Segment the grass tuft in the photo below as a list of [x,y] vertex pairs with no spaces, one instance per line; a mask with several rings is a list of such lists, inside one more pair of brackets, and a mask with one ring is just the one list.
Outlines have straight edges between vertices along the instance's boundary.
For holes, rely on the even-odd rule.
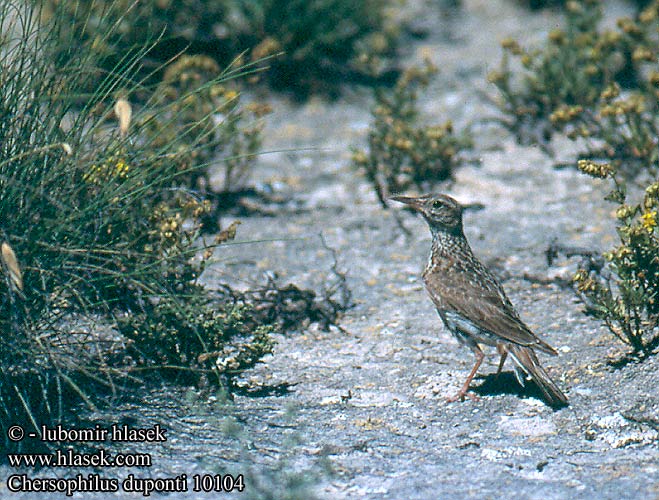
[[[120,63],[98,82],[97,46],[115,35],[100,31],[95,39],[77,46],[75,57],[63,58],[61,43],[66,11],[58,8],[46,14],[39,3],[32,9],[11,1],[0,4],[0,23],[6,35],[0,41],[0,228],[2,273],[0,277],[0,438],[6,450],[32,446],[8,441],[6,429],[17,422],[29,422],[37,432],[40,425],[71,422],[80,412],[80,406],[94,410],[108,403],[107,397],[155,377],[217,384],[257,362],[272,349],[268,325],[257,326],[249,318],[249,306],[219,300],[197,282],[214,247],[235,236],[235,227],[216,242],[206,243],[200,237],[202,221],[212,207],[191,179],[204,178],[208,164],[220,153],[228,163],[244,143],[235,116],[240,116],[237,92],[228,95],[231,80],[243,72],[237,67],[223,73],[214,65],[202,79],[185,80],[183,74],[195,75],[204,61],[182,64],[156,93],[144,100],[131,98],[146,89],[137,78],[139,64],[149,55],[149,45],[118,56]],[[257,132],[250,132],[250,152],[255,153]],[[107,26],[107,21],[90,16],[86,22]],[[121,31],[121,17],[109,29]]]

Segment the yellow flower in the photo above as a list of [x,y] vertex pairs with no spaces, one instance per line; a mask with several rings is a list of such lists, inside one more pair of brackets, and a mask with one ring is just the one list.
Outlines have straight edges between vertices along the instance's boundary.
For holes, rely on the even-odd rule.
[[651,6],[646,9],[640,13],[639,17],[639,21],[642,23],[646,24],[651,22],[657,19],[657,11],[656,7],[652,6]]
[[616,211],[616,217],[621,220],[625,219],[632,216],[634,213],[634,211],[630,206],[626,205],[621,205]]
[[622,38],[622,36],[619,31],[605,30],[601,36],[600,44],[606,46],[614,46],[618,44]]
[[362,151],[355,151],[352,156],[352,159],[355,164],[360,165],[364,165],[368,162],[368,158],[366,154]]
[[655,61],[655,56],[653,52],[649,48],[640,46],[642,47],[638,47],[633,51],[632,56],[633,61],[638,62],[644,61],[651,62]]
[[658,212],[654,211],[644,213],[641,217],[642,222],[642,226],[646,229],[648,233],[652,233],[657,225],[656,217]]
[[574,282],[578,282],[583,280],[587,278],[587,272],[582,269],[578,269],[574,276],[573,275],[573,280]]
[[583,108],[579,105],[573,106],[562,105],[562,106],[555,110],[550,116],[550,121],[555,124],[565,122],[569,122],[576,118],[583,112]]
[[235,99],[239,96],[239,93],[237,91],[233,90],[228,90],[225,94],[224,96],[227,101],[231,101]]
[[659,87],[659,71],[654,71],[649,74],[649,82],[654,86]]
[[504,50],[508,50],[514,55],[522,55],[522,49],[518,42],[511,37],[507,37],[501,41],[501,46]]
[[618,27],[624,32],[629,35],[636,36],[640,35],[643,33],[641,28],[629,18],[622,18],[617,21]]
[[122,159],[118,159],[115,165],[115,169],[117,176],[121,178],[125,178],[130,168],[128,164],[126,164]]
[[612,100],[620,95],[620,88],[617,83],[614,83],[609,85],[603,90],[601,94],[601,98],[605,100]]
[[571,13],[579,13],[583,10],[581,5],[576,1],[570,1],[566,3],[566,10]]
[[584,72],[589,76],[594,76],[598,74],[599,72],[599,68],[594,64],[589,64],[584,68]]
[[659,200],[659,182],[655,182],[647,187],[645,191],[646,191],[646,197],[650,198],[657,199]]
[[559,29],[555,29],[551,31],[550,32],[548,36],[551,41],[558,45],[562,45],[565,41],[566,36],[564,31],[563,31]]
[[257,117],[261,117],[266,115],[272,113],[273,109],[269,104],[263,103],[251,102],[246,105],[245,108],[246,109]]
[[496,83],[503,82],[506,78],[506,74],[500,71],[492,70],[494,71],[490,71],[487,75],[487,79],[489,83]]

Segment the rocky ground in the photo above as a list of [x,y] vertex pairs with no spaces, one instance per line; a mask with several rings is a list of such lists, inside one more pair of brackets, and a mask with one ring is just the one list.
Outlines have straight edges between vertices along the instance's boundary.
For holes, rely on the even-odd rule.
[[[570,407],[555,412],[542,403],[536,392],[518,387],[509,368],[498,380],[493,377],[499,357],[491,352],[473,385],[481,400],[447,404],[444,399],[457,391],[472,366],[474,357],[443,328],[419,278],[430,248],[430,235],[423,220],[405,211],[399,214],[412,236],[402,233],[391,211],[381,209],[370,186],[350,166],[350,147],[363,144],[369,121],[370,92],[351,88],[335,103],[316,98],[296,105],[281,97],[269,97],[275,111],[265,132],[267,154],[261,157],[253,179],[289,201],[267,215],[244,217],[237,238],[245,243],[222,246],[205,278],[247,287],[264,282],[266,273],[276,273],[282,283],[290,282],[318,290],[336,278],[332,271],[335,256],[355,302],[336,326],[324,331],[315,324],[292,334],[278,336],[274,354],[240,380],[243,388],[230,402],[219,395],[201,400],[194,393],[167,388],[152,392],[148,400],[121,408],[120,414],[143,426],[158,422],[169,428],[169,442],[149,448],[156,464],[142,476],[169,476],[227,472],[246,474],[247,489],[226,498],[428,499],[443,498],[655,498],[659,496],[659,415],[657,359],[612,367],[625,351],[598,322],[582,314],[582,306],[566,283],[577,263],[561,257],[549,267],[545,253],[551,242],[605,249],[615,241],[609,206],[601,198],[607,188],[569,168],[555,169],[556,162],[573,160],[574,148],[570,143],[554,144],[559,158],[550,158],[537,148],[520,146],[503,129],[475,122],[497,113],[482,93],[494,94],[484,75],[499,62],[498,40],[508,35],[537,40],[561,21],[553,11],[530,12],[512,0],[470,0],[458,12],[443,15],[431,1],[404,14],[427,38],[408,42],[404,59],[412,63],[429,55],[442,71],[419,101],[424,114],[434,122],[452,118],[458,127],[473,122],[478,144],[471,164],[457,170],[454,182],[438,188],[466,203],[481,203],[484,209],[466,212],[465,230],[477,255],[498,274],[523,319],[561,354],[557,358],[541,357],[544,364],[569,397]],[[630,8],[625,3],[610,3],[611,16]]]

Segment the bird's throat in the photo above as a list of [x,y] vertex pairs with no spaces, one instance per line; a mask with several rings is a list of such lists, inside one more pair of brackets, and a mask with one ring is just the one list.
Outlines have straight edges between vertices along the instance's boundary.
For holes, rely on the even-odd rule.
[[432,241],[431,258],[434,257],[441,260],[444,256],[453,256],[463,254],[471,254],[472,252],[468,242],[463,233],[460,231],[456,234],[443,230],[432,230]]

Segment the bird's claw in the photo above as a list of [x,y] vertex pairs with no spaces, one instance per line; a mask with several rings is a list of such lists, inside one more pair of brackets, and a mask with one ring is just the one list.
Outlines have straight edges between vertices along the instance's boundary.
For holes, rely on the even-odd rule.
[[463,402],[465,400],[465,396],[469,397],[472,401],[479,401],[480,399],[478,396],[470,392],[466,391],[459,391],[455,396],[449,397],[445,400],[450,403],[459,401]]

